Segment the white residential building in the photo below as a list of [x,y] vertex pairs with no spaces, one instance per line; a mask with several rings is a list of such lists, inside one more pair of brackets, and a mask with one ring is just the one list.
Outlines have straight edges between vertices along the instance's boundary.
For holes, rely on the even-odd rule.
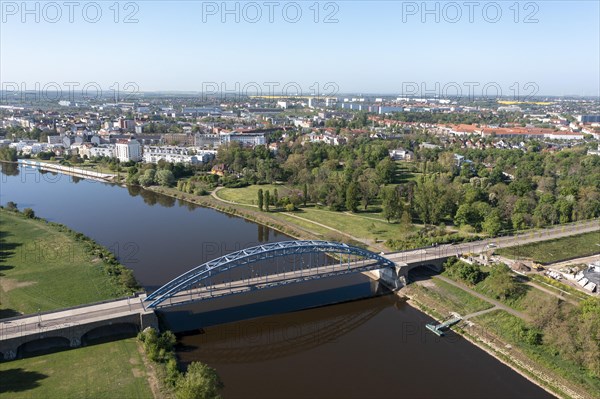
[[105,144],[107,145],[103,145],[89,148],[88,153],[89,158],[96,157],[107,157],[111,158],[116,156],[115,155],[116,150],[114,144]]
[[134,139],[119,139],[115,146],[115,154],[118,159],[122,162],[135,161],[140,161],[142,158],[142,152],[140,143]]
[[157,163],[161,160],[173,163],[181,163],[192,164],[207,163],[216,156],[216,151],[208,150],[204,150],[193,147],[165,146],[143,146],[143,161],[149,163]]
[[226,144],[233,142],[239,142],[245,146],[249,146],[266,145],[266,140],[265,135],[261,133],[235,133],[220,133],[221,143]]
[[392,159],[397,161],[400,160],[404,160],[411,161],[414,155],[411,151],[401,148],[389,151],[389,154]]

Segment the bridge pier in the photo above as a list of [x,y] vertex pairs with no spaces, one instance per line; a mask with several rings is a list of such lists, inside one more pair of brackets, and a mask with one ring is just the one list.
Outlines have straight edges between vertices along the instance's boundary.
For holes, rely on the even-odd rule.
[[394,267],[378,269],[367,272],[365,273],[372,278],[381,282],[389,288],[395,291],[407,285],[407,281],[408,265],[404,263],[400,262],[396,262]]

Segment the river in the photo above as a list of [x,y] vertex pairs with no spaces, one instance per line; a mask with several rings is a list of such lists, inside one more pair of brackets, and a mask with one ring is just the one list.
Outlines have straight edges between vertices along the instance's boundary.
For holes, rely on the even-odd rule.
[[[362,274],[357,274],[272,289],[252,294],[238,295],[166,311],[163,316],[170,329],[184,333],[179,335],[178,356],[183,363],[200,360],[216,368],[225,384],[224,397],[358,397],[423,398],[544,398],[552,396],[453,332],[440,339],[423,328],[430,318],[399,300]],[[89,236],[115,253],[123,264],[132,269],[141,285],[149,292],[176,276],[205,261],[233,251],[262,243],[288,240],[287,236],[251,222],[140,189],[107,184],[1,163],[0,203],[16,202],[19,208],[31,207],[40,217],[66,225]]]

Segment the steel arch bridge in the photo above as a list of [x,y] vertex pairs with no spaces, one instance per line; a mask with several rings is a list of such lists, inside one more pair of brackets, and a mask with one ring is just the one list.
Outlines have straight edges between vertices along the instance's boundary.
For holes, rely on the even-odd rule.
[[[265,244],[237,251],[204,263],[170,281],[146,297],[143,302],[145,308],[155,308],[193,302],[214,297],[249,291],[253,289],[263,289],[287,284],[332,276],[386,268],[394,268],[394,262],[380,255],[358,247],[336,242],[309,240],[299,240]],[[221,284],[212,284],[215,278],[232,269],[243,267],[270,259],[306,254],[323,254],[348,256],[348,262],[343,262],[340,256],[339,267],[335,265],[312,265],[307,269],[301,269],[290,272],[277,275],[269,281],[269,274],[257,279],[240,280],[225,282]],[[199,290],[201,286],[206,296],[199,295],[194,299],[194,289]],[[361,260],[350,262],[352,255]],[[177,296],[176,304],[170,301]],[[218,288],[216,295],[212,288]],[[165,300],[170,300],[168,304],[163,304]]]

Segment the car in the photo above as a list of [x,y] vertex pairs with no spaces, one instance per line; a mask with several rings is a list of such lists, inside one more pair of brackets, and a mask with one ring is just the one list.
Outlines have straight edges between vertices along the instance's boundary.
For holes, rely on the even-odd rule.
[[497,246],[497,244],[493,243],[489,243],[488,245],[487,243],[487,248],[496,248]]

